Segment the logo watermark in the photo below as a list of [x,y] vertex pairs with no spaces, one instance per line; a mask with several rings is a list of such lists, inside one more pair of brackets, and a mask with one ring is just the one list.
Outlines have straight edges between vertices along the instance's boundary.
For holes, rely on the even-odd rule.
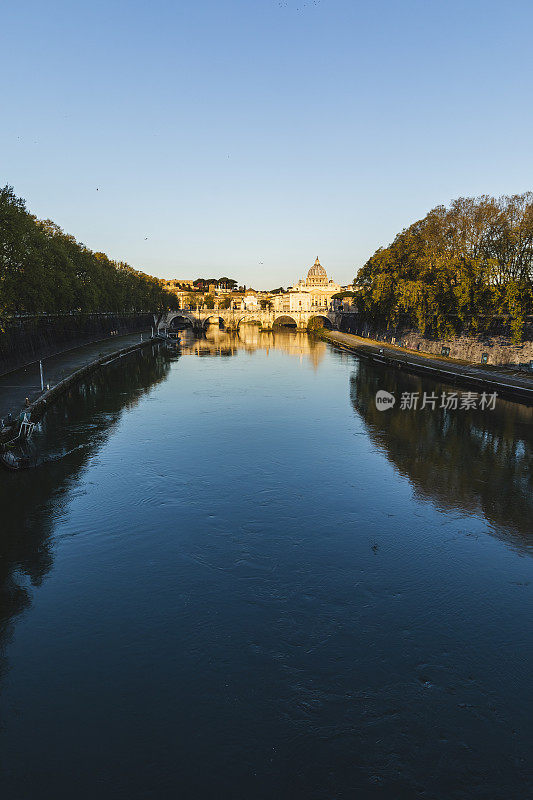
[[[496,405],[497,393],[457,392],[443,392],[439,394],[432,392],[403,392],[400,397],[399,410],[423,410],[427,409],[434,410],[438,408],[448,410],[494,410]],[[375,400],[376,408],[381,411],[387,410],[393,407],[397,401],[395,395],[384,390],[380,390],[376,393]]]
[[380,410],[385,410],[394,406],[396,399],[394,395],[384,390],[379,390],[376,394],[375,399],[376,407]]

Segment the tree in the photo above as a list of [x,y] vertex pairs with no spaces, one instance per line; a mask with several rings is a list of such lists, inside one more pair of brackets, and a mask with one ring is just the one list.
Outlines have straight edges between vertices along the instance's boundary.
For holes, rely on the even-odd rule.
[[226,309],[230,308],[231,302],[231,298],[229,295],[225,295],[221,297],[220,297],[218,303],[219,301],[219,308],[222,309]]
[[177,298],[165,289],[162,281],[132,268],[127,263],[111,261],[104,253],[94,253],[50,220],[39,221],[28,212],[22,199],[16,197],[11,187],[0,188],[0,314],[65,312],[75,310],[87,312],[98,311],[126,312],[131,311],[160,312],[177,306]]
[[237,287],[237,281],[233,279],[226,277],[222,277],[218,279],[218,285],[222,288],[226,289],[233,290]]
[[459,331],[473,332],[486,329],[495,315],[501,314],[508,320],[515,342],[520,340],[527,315],[533,312],[533,193],[495,199],[487,196],[456,199],[448,209],[438,206],[398,235],[389,247],[378,249],[359,272],[356,278],[363,314],[381,325],[414,324],[425,335],[446,336]]

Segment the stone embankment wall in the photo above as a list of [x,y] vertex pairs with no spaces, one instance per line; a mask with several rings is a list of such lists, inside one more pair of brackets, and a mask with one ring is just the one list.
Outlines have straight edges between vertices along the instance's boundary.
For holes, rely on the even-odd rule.
[[45,315],[0,319],[0,375],[40,359],[116,335],[122,335],[150,329],[153,324],[153,316],[149,314],[66,314],[62,315]]
[[493,365],[523,364],[533,360],[533,322],[528,323],[524,332],[524,340],[518,344],[513,342],[510,335],[504,330],[496,330],[477,336],[459,336],[446,339],[433,339],[425,337],[415,330],[402,328],[391,328],[386,330],[374,327],[367,321],[363,321],[359,314],[344,314],[339,326],[339,330],[380,341],[387,342],[423,352],[441,355],[443,347],[449,348],[449,357],[481,364],[483,356],[487,354],[486,363]]

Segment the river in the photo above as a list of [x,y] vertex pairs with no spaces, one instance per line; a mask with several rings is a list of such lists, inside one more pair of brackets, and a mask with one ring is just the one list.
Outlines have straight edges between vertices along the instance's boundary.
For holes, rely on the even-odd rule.
[[185,332],[181,352],[159,346],[125,357],[76,388],[49,411],[34,441],[40,464],[35,470],[0,474],[0,795],[7,800],[82,798],[277,798],[498,799],[530,796],[533,575],[532,408],[499,400],[494,409],[393,408],[376,410],[376,391],[446,393],[454,388],[366,362],[304,334],[243,328],[237,337],[210,329],[202,341]]

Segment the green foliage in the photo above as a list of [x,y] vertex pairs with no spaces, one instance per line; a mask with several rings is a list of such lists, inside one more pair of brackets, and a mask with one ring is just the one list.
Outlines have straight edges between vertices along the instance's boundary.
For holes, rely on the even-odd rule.
[[317,318],[311,318],[306,329],[310,332],[317,333],[324,330],[324,325],[323,321]]
[[135,270],[126,263],[110,261],[104,253],[94,253],[62,230],[50,220],[40,221],[27,211],[23,200],[15,196],[12,187],[6,186],[0,189],[0,315],[19,313],[44,313],[76,311],[149,312],[160,313],[177,305],[176,297],[165,290],[160,280]]
[[224,289],[234,290],[237,286],[237,281],[233,279],[224,276],[217,279],[213,277],[209,278],[198,278],[193,282],[193,286],[199,289],[204,289],[212,285]]
[[189,308],[193,309],[203,304],[203,295],[200,293],[191,293],[186,296],[185,301]]
[[237,281],[233,279],[224,276],[219,278],[217,282],[219,287],[225,289],[234,290],[237,286]]
[[533,313],[533,193],[495,199],[485,196],[478,198],[461,198],[453,202],[449,208],[437,207],[398,235],[389,247],[378,249],[359,272],[355,282],[360,289],[359,302],[364,314],[379,324],[394,325],[399,323],[414,324],[423,334],[443,337],[462,331],[473,334],[486,328],[495,315],[502,316],[508,320],[515,341],[520,341],[527,315]]
[[218,300],[219,308],[223,310],[226,309],[230,308],[231,302],[231,296],[227,295],[222,295]]

